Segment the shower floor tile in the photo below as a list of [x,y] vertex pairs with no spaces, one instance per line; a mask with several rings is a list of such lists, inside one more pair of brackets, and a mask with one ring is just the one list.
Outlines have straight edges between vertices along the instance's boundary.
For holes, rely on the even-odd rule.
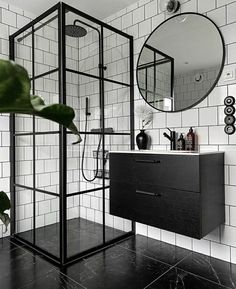
[[[87,250],[97,246],[103,244],[103,227],[101,224],[97,223],[81,218],[76,219],[68,220],[67,224],[68,230],[67,228],[68,234],[67,236],[68,240],[68,249],[67,247],[69,257]],[[36,234],[36,245],[39,247],[56,256],[59,257],[59,223],[51,225],[36,229],[35,236]],[[115,229],[111,227],[106,226],[105,231],[106,241],[111,240],[124,234],[126,232],[119,230]],[[28,241],[32,242],[33,238],[33,231],[32,230],[17,234],[22,238]]]

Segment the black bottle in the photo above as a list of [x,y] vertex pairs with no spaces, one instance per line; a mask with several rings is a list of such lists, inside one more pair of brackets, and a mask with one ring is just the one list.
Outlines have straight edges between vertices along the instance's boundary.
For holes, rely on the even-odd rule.
[[177,141],[177,150],[185,150],[185,140],[182,133],[181,132],[179,139]]
[[194,151],[195,149],[195,135],[192,128],[191,126],[187,135],[186,142],[186,150],[189,150]]

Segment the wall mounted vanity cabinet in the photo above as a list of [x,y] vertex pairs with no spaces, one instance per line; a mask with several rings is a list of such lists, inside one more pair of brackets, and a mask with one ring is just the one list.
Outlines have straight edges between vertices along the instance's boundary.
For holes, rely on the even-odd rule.
[[132,220],[191,237],[200,239],[224,222],[225,215],[224,208],[224,153],[206,153],[172,152],[134,151],[126,152],[110,152],[110,214]]

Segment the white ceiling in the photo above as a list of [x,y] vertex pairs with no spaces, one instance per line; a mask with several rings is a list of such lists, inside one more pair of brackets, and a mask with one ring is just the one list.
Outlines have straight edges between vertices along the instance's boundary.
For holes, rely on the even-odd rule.
[[[92,16],[101,20],[124,8],[138,1],[136,0],[66,0],[62,2],[64,2]],[[25,10],[33,13],[37,16],[45,11],[58,2],[57,0],[4,0],[7,2]]]

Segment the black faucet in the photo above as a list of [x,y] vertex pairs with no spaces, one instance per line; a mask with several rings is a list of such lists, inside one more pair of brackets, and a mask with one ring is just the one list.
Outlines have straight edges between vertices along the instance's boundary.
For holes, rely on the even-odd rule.
[[163,136],[169,139],[170,141],[170,146],[171,150],[176,150],[176,132],[171,130],[168,128],[166,128],[170,131],[170,135],[169,135],[165,132],[164,131]]

